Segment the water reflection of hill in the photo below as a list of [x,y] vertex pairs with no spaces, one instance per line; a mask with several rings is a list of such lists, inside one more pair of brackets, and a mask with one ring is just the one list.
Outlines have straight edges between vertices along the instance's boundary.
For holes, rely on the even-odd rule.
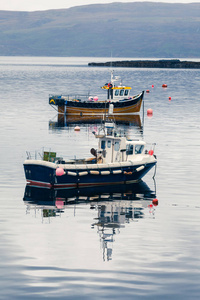
[[24,194],[24,202],[26,205],[26,210],[27,214],[33,212],[36,217],[38,213],[41,217],[43,222],[47,219],[49,223],[51,219],[66,213],[67,214],[67,208],[83,204],[87,205],[89,209],[95,210],[96,216],[91,223],[92,228],[96,229],[99,236],[102,248],[104,261],[112,259],[112,247],[115,235],[120,233],[120,228],[124,228],[126,224],[145,217],[146,209],[153,216],[155,212],[155,207],[152,203],[152,200],[156,197],[155,192],[150,189],[145,182],[142,181],[137,184],[99,187],[66,190],[62,189],[48,189],[35,187],[28,185],[26,186]]

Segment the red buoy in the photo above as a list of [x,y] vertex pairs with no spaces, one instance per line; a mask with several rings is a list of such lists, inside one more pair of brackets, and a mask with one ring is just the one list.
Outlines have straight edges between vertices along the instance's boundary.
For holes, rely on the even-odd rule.
[[154,88],[154,85],[152,85],[152,88]]
[[171,97],[169,97],[169,100],[171,100]]
[[153,110],[150,108],[148,109],[147,110],[147,115],[152,115],[153,114]]
[[148,154],[149,152],[149,155],[153,155],[154,153],[154,151],[153,150],[149,150]]
[[151,91],[147,90],[146,89],[146,93],[149,93]]
[[155,206],[159,205],[158,204],[158,199],[156,198],[152,200],[152,204]]
[[167,87],[167,84],[163,84],[162,86],[163,88]]

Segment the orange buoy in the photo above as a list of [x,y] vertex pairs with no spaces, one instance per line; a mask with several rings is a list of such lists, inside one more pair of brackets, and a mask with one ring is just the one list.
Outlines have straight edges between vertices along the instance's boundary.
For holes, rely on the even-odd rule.
[[147,90],[146,89],[146,93],[149,93],[151,91]]
[[153,110],[150,108],[148,109],[147,110],[147,115],[152,115],[153,114]]
[[169,100],[171,100],[171,97],[169,97]]
[[167,84],[163,84],[162,86],[163,88],[167,87]]
[[73,129],[76,131],[80,131],[80,127],[78,126],[77,126]]
[[157,200],[156,198],[152,200],[152,204],[155,206],[159,205],[158,204],[158,198]]

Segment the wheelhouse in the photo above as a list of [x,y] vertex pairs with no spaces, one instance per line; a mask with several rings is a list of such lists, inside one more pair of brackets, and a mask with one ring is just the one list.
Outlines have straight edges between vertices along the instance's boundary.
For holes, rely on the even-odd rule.
[[111,81],[110,83],[106,83],[102,88],[107,90],[107,99],[109,100],[116,101],[125,100],[129,99],[130,95],[130,93],[131,87],[125,86],[122,85],[121,78],[118,76],[113,77],[113,73],[111,71]]
[[146,143],[143,141],[135,140],[131,140],[127,141],[125,136],[119,136],[111,134],[109,136],[109,132],[108,130],[106,135],[99,136],[98,153],[99,160],[97,161],[100,163],[108,163],[121,162],[128,161],[134,159],[142,159],[142,157],[145,153],[145,147]]
[[144,151],[144,149],[146,144],[144,141],[138,141],[134,140],[136,141],[127,141],[126,144],[126,152],[127,160],[131,159],[136,156],[138,156],[138,157],[143,154],[144,154],[145,149]]

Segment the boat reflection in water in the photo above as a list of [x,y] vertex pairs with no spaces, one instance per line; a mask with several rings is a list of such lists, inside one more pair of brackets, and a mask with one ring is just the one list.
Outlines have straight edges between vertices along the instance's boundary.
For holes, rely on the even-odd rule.
[[[89,115],[82,116],[80,115],[71,115],[67,116],[66,114],[57,114],[57,121],[52,121],[54,120],[49,121],[49,128],[53,130],[65,127],[76,124],[97,124],[102,122],[102,115],[93,114]],[[142,124],[141,119],[139,114],[128,114],[118,115],[114,114],[112,115],[117,125],[121,124],[134,126],[141,130],[142,128]]]
[[127,223],[133,222],[145,217],[147,211],[153,218],[155,214],[155,207],[158,203],[154,201],[156,196],[155,192],[150,189],[145,182],[141,181],[139,183],[127,185],[110,186],[78,189],[48,189],[36,187],[29,185],[26,186],[23,200],[26,205],[26,210],[27,214],[33,210],[35,214],[41,213],[42,222],[46,221],[50,222],[52,217],[53,218],[60,216],[64,213],[67,213],[67,208],[72,208],[74,206],[86,204],[88,208],[96,211],[96,216],[91,223],[92,228],[96,228],[99,235],[103,252],[103,260],[112,260],[112,245],[114,241],[114,236],[120,233],[120,228],[125,227],[126,222]]

